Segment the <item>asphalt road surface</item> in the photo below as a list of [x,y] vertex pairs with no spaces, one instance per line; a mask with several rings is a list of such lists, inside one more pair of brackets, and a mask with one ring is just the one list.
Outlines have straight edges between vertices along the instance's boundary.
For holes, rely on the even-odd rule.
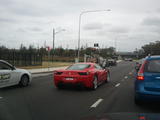
[[67,88],[60,90],[56,89],[53,83],[52,78],[52,74],[40,74],[34,75],[34,77],[31,85],[27,87],[23,88],[16,86],[0,89],[0,120],[59,120],[77,120],[85,118],[85,117],[99,115],[105,113],[159,113],[160,109],[159,105],[155,104],[146,104],[139,106],[134,103],[134,83],[133,85],[134,79],[134,68],[135,62],[121,62],[115,67],[110,68],[111,74],[111,83],[106,83],[102,85],[95,91],[90,90],[86,89],[76,88]]

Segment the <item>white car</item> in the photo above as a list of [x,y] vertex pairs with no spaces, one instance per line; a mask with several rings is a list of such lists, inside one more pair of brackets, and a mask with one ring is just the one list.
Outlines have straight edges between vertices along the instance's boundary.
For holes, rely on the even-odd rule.
[[2,60],[0,60],[0,88],[10,86],[20,84],[18,85],[24,86],[24,87],[29,85],[31,82],[32,78],[31,73],[30,74],[27,70],[21,69],[19,69],[13,66],[7,62]]

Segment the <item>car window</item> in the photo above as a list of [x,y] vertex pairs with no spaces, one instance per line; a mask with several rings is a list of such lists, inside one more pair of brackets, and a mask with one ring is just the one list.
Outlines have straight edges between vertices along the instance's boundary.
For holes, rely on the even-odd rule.
[[148,63],[146,67],[146,72],[153,72],[160,73],[160,60],[152,60],[148,61]]
[[99,70],[102,70],[102,67],[96,64],[95,63],[94,67]]
[[67,68],[67,70],[83,70],[90,67],[92,65],[86,64],[75,64]]
[[11,70],[11,67],[5,63],[1,62],[0,63],[0,70]]

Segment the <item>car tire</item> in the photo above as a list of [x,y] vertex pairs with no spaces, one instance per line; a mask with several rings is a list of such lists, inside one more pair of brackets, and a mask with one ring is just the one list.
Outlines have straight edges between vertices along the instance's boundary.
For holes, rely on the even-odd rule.
[[94,76],[94,78],[92,82],[93,86],[92,89],[95,90],[97,89],[98,85],[98,80],[97,76]]
[[60,89],[59,90],[63,88],[63,87],[64,86],[60,85],[55,86],[58,88],[56,89]]
[[26,75],[24,75],[21,77],[20,86],[25,87],[29,85],[29,77]]
[[57,86],[57,89],[60,90],[63,88],[61,86]]
[[141,105],[142,103],[141,99],[140,101],[135,95],[134,101],[136,105]]

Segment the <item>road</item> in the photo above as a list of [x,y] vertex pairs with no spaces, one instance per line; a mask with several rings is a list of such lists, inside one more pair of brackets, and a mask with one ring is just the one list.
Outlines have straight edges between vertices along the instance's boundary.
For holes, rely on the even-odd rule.
[[147,104],[139,106],[134,103],[134,89],[133,91],[134,85],[133,86],[134,78],[134,68],[135,62],[121,62],[115,67],[110,68],[111,74],[111,82],[102,85],[95,91],[84,89],[71,88],[71,89],[68,88],[60,90],[56,89],[53,83],[52,78],[52,74],[48,74],[34,75],[34,77],[31,85],[27,87],[23,88],[16,86],[0,89],[0,119],[2,116],[8,120],[76,120],[90,116],[93,116],[105,113],[159,113],[160,109],[159,105],[151,105]]

